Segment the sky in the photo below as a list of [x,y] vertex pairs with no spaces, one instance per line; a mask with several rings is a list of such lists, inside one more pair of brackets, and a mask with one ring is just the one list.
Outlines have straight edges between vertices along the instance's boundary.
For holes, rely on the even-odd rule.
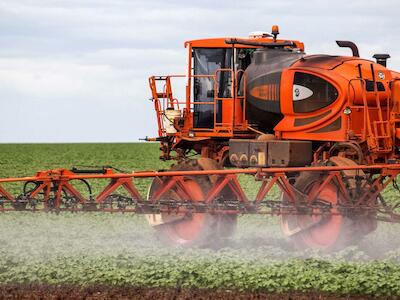
[[319,53],[349,55],[349,50],[336,47],[335,40],[352,40],[358,45],[361,57],[371,58],[374,53],[389,53],[391,57],[387,65],[392,69],[400,71],[400,19],[398,15],[400,2],[395,0],[337,0],[333,1],[305,0],[289,0],[273,1],[265,0],[233,1],[204,0],[200,1],[151,0],[0,0],[0,143],[123,142],[135,142],[146,136],[156,136],[156,120],[151,101],[147,80],[150,75],[186,74],[186,53],[183,41],[200,38],[246,36],[250,32],[260,30],[269,32],[272,25],[279,24],[281,38],[304,41],[307,55]]

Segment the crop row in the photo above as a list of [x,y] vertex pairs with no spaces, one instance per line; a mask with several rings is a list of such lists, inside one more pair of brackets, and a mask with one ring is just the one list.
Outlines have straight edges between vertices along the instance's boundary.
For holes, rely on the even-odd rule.
[[76,257],[62,257],[50,260],[45,263],[26,260],[19,261],[16,265],[15,259],[4,257],[0,260],[0,282],[5,283],[69,284],[87,286],[98,284],[125,286],[170,287],[219,289],[233,289],[250,291],[259,290],[270,292],[307,291],[313,290],[330,293],[341,294],[400,295],[400,269],[398,265],[389,261],[362,263],[330,262],[312,259],[304,260],[294,260],[266,265],[214,259],[185,260],[173,256],[160,258],[156,257],[139,258],[135,256],[121,256],[115,257],[111,256],[100,259],[86,256]]

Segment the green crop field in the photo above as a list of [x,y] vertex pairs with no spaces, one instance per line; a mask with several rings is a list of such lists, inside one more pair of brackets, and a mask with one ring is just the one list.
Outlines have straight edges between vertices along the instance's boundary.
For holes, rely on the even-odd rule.
[[[318,294],[339,296],[348,295],[362,295],[400,297],[400,226],[395,224],[380,224],[377,231],[366,237],[359,245],[350,247],[336,253],[326,254],[315,251],[297,252],[280,233],[279,219],[261,216],[240,216],[237,232],[224,248],[214,249],[186,249],[164,245],[156,237],[143,216],[129,214],[85,213],[41,213],[11,212],[0,214],[0,284],[4,286],[16,285],[27,286],[35,285],[88,287],[92,286],[123,287],[223,290],[246,292]],[[158,160],[158,144],[50,144],[46,145],[0,145],[0,177],[33,175],[37,171],[46,169],[111,165],[127,171],[169,168],[171,163],[163,163]],[[239,179],[243,182],[249,197],[254,193],[254,180],[250,177],[243,176]],[[141,193],[145,194],[149,183],[147,179],[138,184]],[[389,188],[385,193],[386,198],[393,200],[399,196]],[[101,181],[95,184],[100,189]]]

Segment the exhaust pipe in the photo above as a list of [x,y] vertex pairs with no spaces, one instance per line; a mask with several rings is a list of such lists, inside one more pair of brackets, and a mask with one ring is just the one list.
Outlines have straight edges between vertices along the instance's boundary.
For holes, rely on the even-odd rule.
[[346,47],[351,49],[352,51],[352,56],[355,57],[359,57],[359,53],[358,48],[353,42],[349,41],[336,41],[337,45],[340,47]]

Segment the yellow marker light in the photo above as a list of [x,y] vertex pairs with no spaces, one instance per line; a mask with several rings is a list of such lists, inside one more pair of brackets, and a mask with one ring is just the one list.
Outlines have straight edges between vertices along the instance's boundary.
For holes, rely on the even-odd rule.
[[279,33],[279,27],[278,25],[274,25],[273,24],[271,33],[275,36],[277,36]]

